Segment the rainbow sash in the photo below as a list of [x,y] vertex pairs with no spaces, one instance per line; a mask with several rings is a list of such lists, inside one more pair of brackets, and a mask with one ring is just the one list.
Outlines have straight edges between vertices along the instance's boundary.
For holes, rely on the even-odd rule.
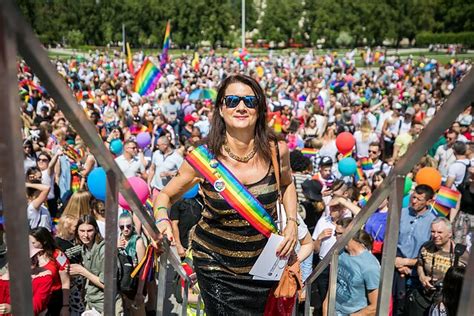
[[207,181],[214,185],[216,189],[227,202],[233,208],[257,230],[268,238],[271,234],[278,231],[275,223],[272,218],[261,204],[235,177],[224,165],[215,159],[205,146],[200,146],[188,154],[185,158],[196,170],[202,174]]

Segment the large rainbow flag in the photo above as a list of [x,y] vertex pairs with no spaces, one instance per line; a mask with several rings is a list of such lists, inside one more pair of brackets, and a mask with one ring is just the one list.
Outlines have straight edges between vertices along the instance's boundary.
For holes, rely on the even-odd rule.
[[133,85],[133,90],[141,95],[146,95],[152,92],[155,88],[161,75],[161,73],[157,67],[147,58],[142,65],[140,69],[137,73]]
[[168,52],[170,45],[170,21],[168,21],[166,27],[164,39],[163,44],[163,48],[160,60],[160,69],[162,69],[165,67],[168,60]]

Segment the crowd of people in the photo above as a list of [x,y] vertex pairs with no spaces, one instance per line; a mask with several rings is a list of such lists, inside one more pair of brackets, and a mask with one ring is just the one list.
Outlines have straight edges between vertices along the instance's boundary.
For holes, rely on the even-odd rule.
[[[263,308],[274,282],[252,280],[248,273],[266,243],[266,236],[235,211],[236,207],[220,194],[226,182],[211,181],[199,173],[192,161],[197,149],[208,148],[215,156],[211,164],[224,165],[259,202],[274,220],[278,221],[275,207],[278,196],[285,207],[286,224],[278,254],[286,257],[298,243],[298,255],[304,280],[327,253],[397,162],[404,154],[472,66],[470,61],[454,60],[445,65],[423,57],[385,56],[377,68],[355,68],[354,54],[315,56],[313,52],[239,59],[232,54],[218,55],[212,51],[200,57],[178,56],[166,62],[156,88],[146,96],[132,91],[133,75],[120,52],[95,52],[89,56],[52,61],[127,178],[140,177],[148,184],[152,205],[150,209],[160,230],[167,233],[176,251],[198,273],[194,293],[201,292],[208,315],[263,315]],[[105,207],[103,199],[89,190],[88,176],[100,165],[25,62],[19,59],[17,67],[21,112],[28,219],[30,228],[34,314],[63,315],[102,314],[104,306],[104,267]],[[412,179],[401,215],[392,304],[392,315],[456,315],[458,291],[447,291],[456,281],[458,290],[470,248],[474,222],[474,154],[472,147],[474,108],[467,103],[464,110],[407,177]],[[377,302],[381,260],[389,203],[386,199],[347,245],[339,260],[336,301],[337,315],[374,315]],[[147,248],[151,241],[132,212],[120,209],[117,246],[138,269],[149,256]],[[136,291],[117,296],[117,312],[126,315],[152,314],[156,307],[156,280],[141,278]],[[438,189],[423,183],[414,183],[418,172],[427,166],[438,170],[443,186],[461,193],[457,205],[442,217],[432,206]],[[329,268],[312,285],[311,299],[315,315],[326,314]],[[9,314],[8,274],[6,266],[0,280],[0,313]],[[369,163],[357,175],[347,175],[338,162],[352,156],[361,168],[364,161]],[[335,140],[343,133],[351,133],[355,145],[350,153],[342,153]],[[132,57],[137,70],[147,56],[140,52]],[[149,134],[150,142],[144,146],[137,136]],[[277,164],[271,163],[275,150],[279,158]],[[208,98],[209,91],[215,91],[218,97]]]

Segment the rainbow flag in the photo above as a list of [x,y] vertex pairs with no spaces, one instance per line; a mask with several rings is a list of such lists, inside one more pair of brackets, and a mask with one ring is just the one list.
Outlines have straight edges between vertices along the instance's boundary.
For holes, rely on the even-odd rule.
[[343,158],[353,157],[352,156],[352,151],[350,151],[348,152],[344,154],[343,153]]
[[148,209],[152,211],[153,209],[153,202],[151,198],[150,197],[148,198],[147,199],[145,203],[145,205],[147,208]]
[[[267,237],[278,231],[275,222],[262,205],[235,177],[223,164],[214,159],[213,155],[209,152],[205,146],[200,146],[188,154],[185,158],[196,170],[204,176],[204,178],[216,187],[218,180],[222,184],[220,194],[226,200],[229,205],[251,224],[254,228]],[[210,167],[212,163],[214,166]]]
[[194,56],[191,64],[193,68],[195,71],[199,71],[200,67],[200,61],[199,54],[196,50],[196,52],[194,52]]
[[160,60],[160,69],[163,70],[168,60],[168,52],[170,45],[170,21],[168,21],[166,27],[164,39],[163,44],[163,48]]
[[365,178],[364,176],[364,172],[363,174],[362,168],[358,168],[357,167],[356,172],[354,175],[355,179],[355,183],[357,183],[359,181],[364,179]]
[[455,190],[450,189],[446,187],[442,186],[439,190],[437,194],[435,199],[435,203],[444,206],[448,208],[455,208],[458,202],[461,197],[461,193]]
[[127,41],[126,46],[127,55],[126,58],[126,64],[127,62],[129,72],[133,75],[134,73],[134,69],[133,60],[129,43]]
[[133,90],[141,95],[146,95],[152,92],[155,88],[161,75],[159,69],[147,58],[142,65],[140,69],[137,73],[133,85]]
[[280,115],[277,115],[274,122],[273,129],[274,127],[274,132],[278,134],[280,134],[282,131],[282,121]]
[[365,206],[370,198],[370,196],[366,196],[360,195],[358,200],[358,204],[362,209]]
[[319,151],[320,150],[318,150],[314,148],[303,148],[301,151],[302,154],[307,157],[315,157]]
[[365,171],[373,169],[373,163],[371,159],[366,157],[362,157],[364,158],[361,158],[361,162],[362,170],[366,170]]
[[450,208],[437,203],[438,202],[435,202],[431,204],[432,212],[439,217],[448,217],[450,210]]

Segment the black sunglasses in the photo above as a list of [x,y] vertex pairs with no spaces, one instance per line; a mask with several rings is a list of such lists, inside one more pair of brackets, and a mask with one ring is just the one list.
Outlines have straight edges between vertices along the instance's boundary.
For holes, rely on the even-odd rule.
[[131,230],[132,226],[131,224],[126,224],[128,225],[119,225],[120,230],[124,230],[125,226],[128,230]]
[[225,105],[229,108],[233,108],[237,107],[242,100],[247,108],[251,108],[253,109],[257,107],[258,103],[257,97],[255,96],[243,96],[229,95],[224,97],[224,101]]

